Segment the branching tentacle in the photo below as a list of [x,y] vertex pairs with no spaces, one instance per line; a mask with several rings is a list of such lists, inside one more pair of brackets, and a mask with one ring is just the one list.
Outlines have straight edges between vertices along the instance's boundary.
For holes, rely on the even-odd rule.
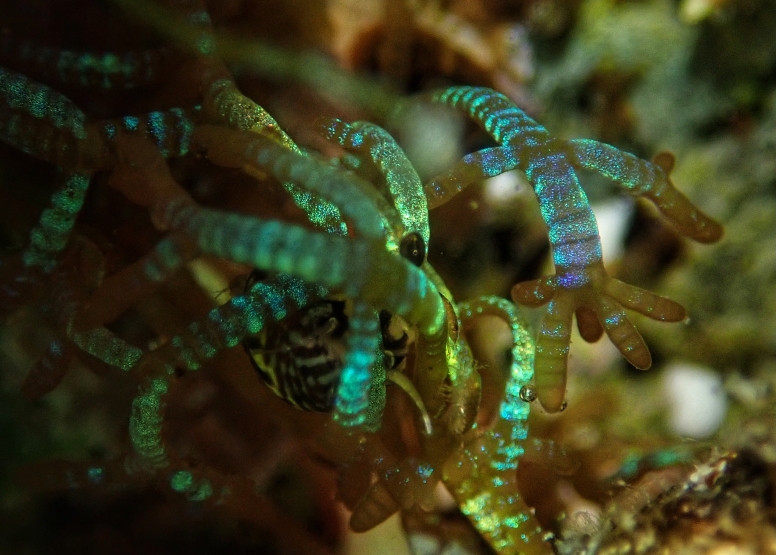
[[502,94],[487,89],[455,87],[431,95],[433,100],[462,110],[481,125],[500,146],[481,155],[470,155],[469,162],[482,167],[469,168],[464,160],[455,169],[427,185],[428,195],[441,194],[441,201],[453,195],[471,179],[515,168],[522,169],[534,187],[549,234],[556,276],[516,285],[511,293],[514,301],[534,307],[550,303],[537,341],[537,393],[542,404],[550,413],[559,410],[563,405],[568,348],[572,315],[576,312],[582,338],[596,341],[603,329],[629,362],[640,368],[648,368],[652,360],[642,339],[620,307],[631,308],[661,321],[678,321],[684,318],[684,309],[671,301],[616,282],[604,270],[596,220],[574,170],[574,165],[592,169],[620,183],[635,195],[646,196],[686,235],[702,242],[713,242],[721,238],[721,227],[694,207],[670,182],[668,175],[673,165],[673,158],[662,154],[651,164],[607,145],[587,140],[565,141],[555,139],[540,125],[526,115]]
[[425,194],[428,200],[429,209],[433,209],[447,202],[469,185],[501,174],[519,167],[519,160],[514,157],[514,149],[501,147],[494,147],[480,150],[466,155],[443,174],[437,176],[424,185]]
[[682,234],[701,243],[714,243],[722,237],[723,231],[721,226],[694,206],[671,182],[669,175],[674,165],[674,156],[667,152],[659,153],[651,163],[609,145],[588,139],[568,140],[569,153],[574,163],[582,167],[594,170],[622,185],[631,194],[648,198],[677,229]]

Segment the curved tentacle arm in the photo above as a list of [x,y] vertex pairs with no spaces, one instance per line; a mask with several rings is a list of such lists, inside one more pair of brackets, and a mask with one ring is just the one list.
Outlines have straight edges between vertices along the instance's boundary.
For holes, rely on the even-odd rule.
[[723,231],[722,226],[695,207],[688,198],[675,188],[669,176],[675,161],[672,154],[665,152],[659,153],[651,163],[610,145],[587,139],[568,140],[568,154],[572,157],[572,162],[582,167],[596,171],[620,184],[630,193],[635,196],[644,196],[654,203],[659,210],[677,229],[680,233],[701,243],[714,243],[722,237]]
[[26,268],[38,267],[45,273],[50,273],[56,265],[56,257],[66,246],[75,223],[75,220],[83,205],[91,176],[84,173],[72,173],[59,176],[63,182],[52,196],[48,207],[43,210],[39,222],[30,233],[30,243],[21,257]]
[[504,319],[510,327],[513,336],[512,363],[499,415],[492,427],[483,434],[466,442],[462,453],[463,459],[451,458],[445,466],[444,481],[453,494],[462,510],[497,552],[530,555],[551,553],[550,547],[544,540],[541,527],[520,495],[517,485],[517,469],[519,460],[525,451],[524,444],[528,436],[528,418],[531,405],[524,400],[534,374],[534,346],[527,324],[515,306],[503,299],[484,297],[470,303],[461,304],[459,308],[463,321],[482,315],[492,315]]
[[[91,173],[77,172],[63,172],[63,183],[52,196],[48,207],[43,211],[38,224],[32,229],[30,244],[22,256],[25,268],[40,267],[44,273],[49,273],[56,263],[56,258],[66,246],[76,219],[83,205],[91,177]],[[152,112],[141,117],[126,117],[119,120],[107,120],[86,127],[87,136],[97,134],[102,135],[98,141],[116,148],[122,139],[116,139],[117,134],[130,133],[153,140],[163,157],[180,156],[187,152],[193,124],[187,111],[174,109],[164,112]]]
[[338,119],[332,119],[321,124],[322,133],[328,139],[333,140],[347,150],[366,157],[370,164],[378,170],[384,182],[379,185],[391,198],[396,209],[399,213],[405,233],[416,233],[423,239],[425,247],[429,244],[430,236],[428,217],[428,206],[418,174],[405,154],[390,134],[379,126],[366,122],[356,122],[348,124]]
[[367,237],[376,239],[384,236],[383,222],[379,215],[387,205],[383,200],[378,207],[375,203],[376,196],[367,193],[369,186],[353,175],[346,174],[316,159],[295,153],[261,136],[234,131],[211,125],[201,125],[194,133],[194,143],[207,153],[208,158],[215,164],[226,167],[256,168],[268,171],[280,180],[302,184],[304,190],[312,191],[325,200],[341,207],[343,214],[351,220],[357,231]]
[[484,180],[518,168],[520,163],[513,148],[493,147],[474,152],[466,155],[443,174],[435,177],[424,185],[425,194],[428,199],[429,209],[435,208],[444,204],[470,184]]
[[[296,153],[301,153],[298,147],[265,109],[240,92],[227,68],[215,54],[215,38],[209,13],[201,0],[175,1],[175,10],[182,14],[187,25],[181,25],[171,22],[180,32],[181,46],[188,47],[194,46],[194,50],[206,67],[203,81],[200,85],[203,92],[203,104],[206,117],[209,121],[222,122],[232,128],[265,136],[274,142]],[[313,225],[335,234],[347,235],[347,227],[335,205],[310,193],[292,181],[284,181],[283,186],[291,195],[296,205],[304,211]],[[122,3],[131,12],[138,9],[130,3]],[[159,12],[160,21],[167,18]]]
[[214,356],[219,350],[237,345],[246,335],[258,333],[267,323],[281,320],[294,309],[307,305],[320,290],[295,278],[278,275],[273,281],[255,283],[247,294],[235,297],[223,306],[213,309],[203,321],[191,324],[186,332],[174,338],[157,350],[144,354],[132,369],[144,377],[139,394],[133,402],[130,424],[130,437],[142,467],[153,469],[163,468],[169,466],[169,458],[161,436],[164,414],[164,397],[167,393],[175,366],[191,371],[199,369],[205,360]]
[[377,369],[380,351],[380,334],[377,314],[369,305],[354,299],[352,313],[349,319],[349,327],[346,340],[347,352],[343,361],[343,367],[336,393],[332,418],[345,427],[365,427],[374,430],[378,429],[385,401],[384,385],[374,383],[376,371],[382,370],[382,383],[385,379],[385,368]]
[[[671,185],[668,175],[673,164],[672,158],[662,154],[653,165],[602,143],[584,140],[562,141],[552,138],[544,128],[526,115],[502,94],[490,90],[467,87],[455,87],[433,94],[433,100],[462,110],[475,120],[505,149],[511,149],[516,167],[523,170],[535,189],[543,218],[547,224],[556,272],[554,276],[515,286],[512,293],[514,301],[531,306],[550,305],[539,335],[537,347],[537,392],[544,407],[551,412],[561,409],[565,387],[565,376],[572,315],[576,312],[582,338],[595,341],[604,330],[628,361],[641,369],[651,365],[649,351],[633,325],[623,313],[622,308],[634,309],[660,321],[677,322],[685,317],[685,311],[676,303],[610,279],[604,270],[596,220],[574,171],[574,165],[593,169],[617,181],[637,195],[647,196],[685,234],[702,242],[713,242],[721,236],[721,227],[699,211]],[[474,172],[461,165],[462,181]],[[503,151],[495,151],[499,162],[507,156]],[[485,157],[475,161],[485,165]]]
[[301,150],[283,130],[272,116],[262,107],[240,92],[231,77],[224,71],[225,76],[210,83],[205,92],[203,105],[209,120],[217,122],[223,122],[233,129],[250,132],[264,136],[276,143],[288,149],[301,154]]
[[356,532],[366,531],[381,523],[399,510],[408,510],[414,507],[428,508],[433,507],[435,501],[436,487],[440,479],[438,470],[413,458],[407,458],[400,461],[386,450],[368,449],[366,455],[370,457],[378,479],[355,506],[349,522],[351,529]]
[[68,325],[79,305],[96,287],[103,269],[103,258],[96,245],[86,240],[78,240],[66,250],[60,263],[45,279],[48,297],[53,302],[49,313],[54,335],[40,359],[31,368],[22,385],[22,390],[28,398],[38,398],[52,391],[66,375],[75,352],[75,348],[67,339]]
[[96,163],[103,145],[95,145],[92,136],[87,136],[86,116],[76,105],[65,96],[25,76],[0,67],[0,140],[26,153],[69,170],[74,170],[86,167],[94,168],[100,164]]
[[101,87],[107,89],[133,89],[145,87],[160,82],[173,61],[174,55],[170,48],[165,46],[154,48],[120,53],[79,51],[55,48],[25,39],[21,40],[6,28],[0,39],[0,60],[24,65],[24,70],[45,80],[85,87]]
[[0,140],[33,156],[59,166],[69,172],[92,172],[113,167],[117,162],[115,140],[122,135],[137,135],[146,137],[158,146],[164,157],[180,156],[186,153],[197,110],[175,109],[153,112],[140,116],[130,116],[110,120],[87,122],[84,113],[65,96],[20,74],[0,68]]
[[120,338],[104,327],[96,327],[83,331],[68,331],[68,337],[79,349],[107,364],[126,372],[131,370],[137,363],[143,355],[143,350],[128,343]]
[[[560,148],[561,144],[550,136],[547,130],[530,118],[503,95],[492,90],[467,87],[455,87],[432,95],[435,101],[463,110],[476,121],[505,149],[493,152],[497,161],[501,162],[506,158],[515,165],[496,165],[494,171],[504,167],[522,169],[533,186],[539,200],[542,216],[548,227],[556,273],[554,277],[529,283],[527,289],[518,289],[513,297],[517,301],[539,306],[548,302],[555,295],[543,324],[537,349],[537,367],[542,369],[539,373],[538,393],[544,407],[549,411],[560,410],[565,389],[565,375],[572,314],[576,308],[574,298],[585,288],[596,290],[590,278],[600,276],[587,272],[589,268],[601,265],[602,255],[596,220],[571,164]],[[558,303],[557,295],[562,291],[568,293],[568,297]],[[511,159],[504,153],[511,148]],[[558,388],[562,392],[558,400]]]
[[623,309],[633,310],[655,320],[665,322],[678,322],[686,319],[686,312],[682,306],[666,298],[627,284],[608,276],[601,263],[586,269],[586,284],[570,291],[557,287],[558,277],[545,278],[515,285],[512,291],[513,301],[530,306],[540,306],[549,302],[548,310],[543,320],[537,341],[536,381],[537,393],[542,404],[548,411],[556,410],[562,406],[565,393],[568,346],[570,340],[572,314],[576,312],[579,330],[585,340],[597,340],[604,330],[612,342],[629,362],[639,369],[648,369],[651,365],[651,355],[641,336],[625,314]]
[[157,350],[161,353],[166,353],[164,360],[191,371],[199,369],[206,360],[212,358],[221,350],[235,346],[247,336],[257,334],[267,323],[280,321],[289,314],[309,304],[314,300],[321,297],[325,292],[321,287],[308,285],[300,279],[284,275],[279,275],[267,281],[254,284],[247,294],[234,297],[228,302],[211,310],[205,318],[188,326],[185,332],[173,338],[169,343]]
[[[226,258],[236,262],[250,264],[257,268],[295,275],[307,281],[320,283],[327,288],[342,290],[349,297],[360,298],[370,305],[382,307],[417,325],[421,334],[431,335],[438,334],[445,324],[445,311],[436,289],[423,272],[403,259],[388,252],[378,243],[319,234],[297,226],[198,207],[192,204],[170,203],[158,218],[163,227],[182,230],[194,237],[203,252]],[[325,260],[319,256],[320,251],[328,253]]]
[[[245,336],[259,332],[267,321],[279,321],[289,313],[325,295],[325,289],[315,286],[310,286],[293,277],[280,275],[268,281],[255,283],[245,295],[236,296],[223,305],[212,309],[205,319],[191,324],[187,330],[153,352],[155,359],[167,364],[195,371],[207,360],[223,349],[233,347]],[[110,365],[126,371],[142,367],[138,363],[144,355],[142,350],[128,344],[103,327],[96,327],[83,331],[70,330],[69,337],[80,349]]]
[[179,270],[182,266],[197,256],[198,252],[185,235],[172,233],[163,239],[144,257],[103,281],[80,308],[72,326],[73,330],[87,330],[112,322],[140,299],[152,293],[169,277]]

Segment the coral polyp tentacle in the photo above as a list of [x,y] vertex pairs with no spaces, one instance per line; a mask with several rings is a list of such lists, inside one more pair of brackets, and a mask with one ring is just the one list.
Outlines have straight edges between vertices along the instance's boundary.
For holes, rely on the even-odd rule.
[[653,164],[596,141],[556,139],[503,95],[492,90],[469,87],[454,87],[431,95],[433,101],[462,110],[479,124],[500,145],[484,153],[471,155],[446,174],[431,181],[427,188],[429,195],[445,200],[472,180],[512,169],[521,169],[533,186],[539,201],[542,216],[548,227],[556,275],[549,279],[544,278],[515,286],[511,294],[515,301],[534,307],[550,302],[537,341],[537,391],[539,399],[548,411],[557,411],[562,407],[572,313],[577,312],[583,339],[596,340],[604,329],[629,362],[641,368],[649,367],[651,359],[642,338],[619,307],[630,308],[661,321],[680,321],[685,313],[679,305],[661,297],[616,284],[604,271],[596,220],[575,172],[575,166],[591,169],[618,182],[635,195],[647,197],[685,235],[701,242],[714,242],[721,237],[722,227],[692,205],[688,199],[675,189],[668,176],[673,166],[673,157],[661,154]]
[[69,49],[60,49],[25,39],[20,41],[9,29],[4,29],[0,39],[0,60],[11,65],[23,65],[26,72],[50,82],[77,85],[83,87],[98,87],[108,89],[135,89],[156,84],[162,80],[165,75],[164,71],[176,57],[171,48],[165,46],[125,52],[109,52],[80,51]]
[[81,173],[75,173],[67,175],[59,176],[63,183],[52,196],[48,207],[44,209],[38,224],[30,231],[30,244],[21,257],[26,268],[39,267],[45,273],[51,272],[56,264],[56,257],[64,248],[67,243],[75,223],[76,218],[83,205],[90,179],[90,175]]
[[627,284],[615,279],[611,279],[606,282],[605,291],[608,296],[623,307],[632,310],[657,321],[670,322],[679,322],[685,320],[687,316],[686,310],[679,304],[669,299],[640,288]]
[[437,176],[424,185],[425,193],[428,199],[429,208],[432,209],[444,204],[469,185],[514,169],[519,166],[519,162],[515,157],[515,152],[511,149],[505,149],[501,147],[493,147],[480,150],[466,155],[443,174]]
[[[286,149],[263,137],[247,133],[241,133],[209,125],[202,125],[197,130],[194,139],[199,148],[205,151],[209,159],[219,165],[228,167],[251,168],[269,171],[278,178],[286,182],[304,183],[303,190],[315,192],[318,197],[340,206],[345,216],[351,218],[358,231],[368,237],[377,238],[384,234],[383,224],[373,197],[363,191],[369,185],[359,182],[357,177],[347,175],[320,161]],[[385,203],[378,208],[386,208]]]
[[484,297],[472,302],[461,304],[459,308],[464,321],[484,315],[497,316],[509,325],[512,336],[512,360],[504,396],[497,419],[485,433],[465,443],[463,464],[445,466],[445,483],[456,498],[462,510],[497,552],[527,555],[547,553],[551,550],[544,539],[542,530],[532,511],[526,504],[517,487],[517,469],[519,460],[525,451],[523,444],[528,436],[528,420],[530,405],[521,398],[522,391],[531,384],[534,374],[534,345],[526,323],[515,306],[503,299]]
[[321,125],[325,137],[334,140],[345,149],[363,155],[378,171],[382,178],[383,183],[377,183],[377,187],[389,195],[395,208],[399,214],[406,233],[417,233],[428,246],[430,238],[427,201],[418,174],[402,150],[388,132],[376,125],[366,122],[356,122],[349,124],[335,119]]
[[674,156],[666,152],[659,153],[651,163],[610,145],[587,139],[568,140],[568,150],[575,164],[596,171],[620,184],[629,192],[635,196],[643,196],[653,202],[658,209],[676,228],[682,234],[701,243],[714,243],[722,237],[723,231],[721,226],[694,206],[672,183],[669,176],[674,164]]
[[[333,416],[334,420],[347,427],[361,426],[373,430],[378,429],[384,403],[384,395],[374,407],[374,397],[371,395],[375,373],[382,372],[384,381],[384,368],[375,368],[379,359],[379,329],[377,315],[371,307],[365,303],[356,301],[353,306],[353,312],[349,320],[349,327],[346,345],[348,349],[343,362],[343,367],[336,393]],[[381,387],[380,383],[373,387]]]

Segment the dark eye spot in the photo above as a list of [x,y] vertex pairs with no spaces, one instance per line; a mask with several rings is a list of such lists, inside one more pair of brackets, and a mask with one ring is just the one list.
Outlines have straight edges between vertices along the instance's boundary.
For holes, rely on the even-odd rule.
[[422,237],[417,233],[413,232],[403,237],[400,244],[400,252],[401,256],[408,260],[413,264],[419,267],[421,266],[425,259],[426,253],[426,246]]

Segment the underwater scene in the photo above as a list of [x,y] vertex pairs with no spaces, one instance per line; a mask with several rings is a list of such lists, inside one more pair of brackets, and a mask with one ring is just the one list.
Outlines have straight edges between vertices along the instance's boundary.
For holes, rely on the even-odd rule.
[[776,554],[776,0],[0,0],[0,553],[31,554],[529,555]]

